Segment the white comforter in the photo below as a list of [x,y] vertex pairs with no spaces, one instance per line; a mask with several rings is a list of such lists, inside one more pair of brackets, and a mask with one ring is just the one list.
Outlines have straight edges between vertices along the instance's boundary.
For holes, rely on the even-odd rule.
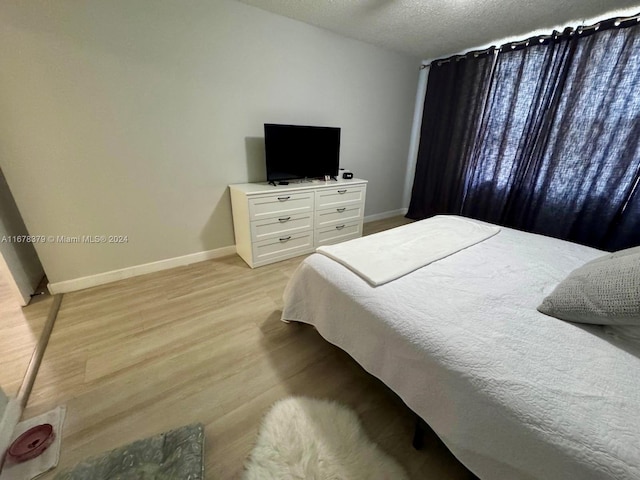
[[437,432],[454,454],[478,476],[487,480],[545,479],[616,480],[640,478],[640,345],[599,327],[573,324],[540,314],[535,308],[547,293],[573,269],[604,252],[562,241],[503,228],[498,235],[375,289],[357,275],[323,255],[313,254],[301,264],[286,289],[282,319],[314,324],[323,337],[345,350],[368,371],[382,380]]

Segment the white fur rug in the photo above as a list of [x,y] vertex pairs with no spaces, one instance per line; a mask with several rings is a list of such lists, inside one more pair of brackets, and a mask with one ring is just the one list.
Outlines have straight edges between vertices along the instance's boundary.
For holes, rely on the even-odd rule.
[[399,464],[368,439],[355,413],[343,406],[334,402],[298,397],[292,397],[277,402],[265,416],[254,448],[245,466],[244,480],[408,480],[407,474]]

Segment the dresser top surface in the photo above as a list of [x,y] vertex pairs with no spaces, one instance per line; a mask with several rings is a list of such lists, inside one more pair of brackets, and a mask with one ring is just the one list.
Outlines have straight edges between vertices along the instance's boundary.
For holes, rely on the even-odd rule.
[[287,185],[272,185],[267,182],[236,184],[229,185],[230,189],[239,191],[249,195],[255,195],[273,193],[312,190],[323,188],[327,188],[354,185],[365,185],[368,180],[359,179],[355,178],[351,179],[344,179],[340,178],[336,180],[327,181],[321,180],[313,180],[296,183],[292,181]]

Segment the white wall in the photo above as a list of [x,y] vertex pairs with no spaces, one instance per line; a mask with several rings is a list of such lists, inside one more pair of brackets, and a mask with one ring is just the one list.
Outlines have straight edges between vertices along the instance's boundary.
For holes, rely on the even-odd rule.
[[234,244],[227,184],[264,179],[262,127],[265,122],[342,126],[341,164],[369,181],[366,215],[400,209],[418,73],[419,61],[230,0],[163,1],[97,0],[78,3],[70,0],[46,1],[4,0],[0,5],[0,162],[31,235],[129,235],[127,245],[43,244],[36,247],[51,282],[58,282]]
[[32,244],[27,242],[16,242],[11,240],[12,237],[29,235],[5,180],[2,170],[0,170],[0,257],[0,274],[6,281],[11,283],[11,287],[17,290],[16,300],[21,299],[21,305],[26,305],[30,300],[30,295],[34,292],[44,275],[41,263]]

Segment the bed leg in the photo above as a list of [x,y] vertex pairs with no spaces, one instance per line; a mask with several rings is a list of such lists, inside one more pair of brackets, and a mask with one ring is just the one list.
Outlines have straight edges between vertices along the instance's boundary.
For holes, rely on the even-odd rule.
[[415,429],[412,444],[413,448],[417,450],[421,450],[424,446],[424,438],[427,431],[427,427],[426,422],[416,415]]

